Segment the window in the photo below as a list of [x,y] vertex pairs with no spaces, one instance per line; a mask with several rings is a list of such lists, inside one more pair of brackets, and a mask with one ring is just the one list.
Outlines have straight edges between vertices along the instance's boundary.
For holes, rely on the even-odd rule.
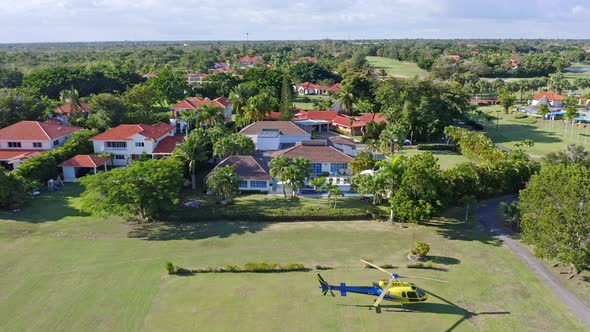
[[267,185],[266,181],[250,181],[250,186],[251,188],[264,189],[268,186]]
[[348,164],[346,163],[331,163],[331,173],[337,174],[338,173],[343,169],[347,169],[348,168]]
[[424,291],[418,288],[417,287],[416,291],[419,297],[424,297],[425,295]]
[[22,146],[21,147],[21,142],[8,142],[8,147],[11,148],[21,148]]
[[33,147],[36,148],[42,148],[42,142],[33,142]]
[[246,181],[238,181],[239,188],[247,188],[248,186],[248,182]]
[[125,156],[126,155],[114,155],[114,159],[117,160],[124,160],[126,159]]
[[406,293],[404,292],[402,292],[402,298],[405,298],[406,297]]
[[322,172],[322,164],[320,163],[311,163],[312,169],[312,174],[321,174]]
[[407,292],[407,294],[408,298],[412,299],[416,299],[417,297],[416,293],[414,292]]
[[135,142],[135,147],[144,147],[144,142]]
[[107,141],[105,144],[107,148],[114,149],[122,150],[126,149],[126,142],[117,142]]
[[54,140],[53,143],[54,147],[59,145],[59,140]]

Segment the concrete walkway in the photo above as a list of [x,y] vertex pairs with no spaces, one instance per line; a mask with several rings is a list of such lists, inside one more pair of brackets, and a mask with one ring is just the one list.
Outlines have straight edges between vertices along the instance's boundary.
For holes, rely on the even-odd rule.
[[584,324],[590,327],[590,308],[582,302],[555,278],[553,274],[532,254],[517,241],[511,238],[508,232],[501,226],[501,222],[498,218],[498,212],[501,202],[510,202],[516,200],[515,196],[492,199],[480,202],[477,210],[478,222],[492,235],[501,241],[507,247],[524,263],[528,266],[531,270],[553,293],[563,304],[567,306],[578,319]]

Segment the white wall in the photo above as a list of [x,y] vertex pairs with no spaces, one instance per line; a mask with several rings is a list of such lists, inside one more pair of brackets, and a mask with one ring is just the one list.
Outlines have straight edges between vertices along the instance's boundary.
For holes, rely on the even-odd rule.
[[256,149],[260,151],[273,151],[278,150],[281,142],[280,141],[280,135],[276,137],[258,137],[256,143]]
[[76,178],[75,173],[75,167],[63,167],[63,170],[64,182],[75,182]]
[[296,143],[300,142],[304,140],[309,140],[311,139],[311,135],[309,134],[305,134],[307,135],[298,135],[294,136],[284,135],[279,135],[280,139],[280,143],[284,144],[285,143]]
[[[72,134],[60,137],[53,140],[9,140],[11,139],[5,140],[0,140],[0,149],[31,150],[50,150],[58,147],[63,145],[71,136]],[[12,148],[8,147],[8,142],[21,142],[21,148]],[[33,147],[33,143],[39,143],[43,143],[41,148],[37,147]],[[58,144],[54,146],[53,141],[58,141]]]

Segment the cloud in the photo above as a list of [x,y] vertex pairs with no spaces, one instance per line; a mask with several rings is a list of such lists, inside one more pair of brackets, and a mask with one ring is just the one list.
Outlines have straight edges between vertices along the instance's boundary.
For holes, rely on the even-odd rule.
[[393,38],[584,38],[590,9],[585,0],[481,0],[291,0],[27,0],[0,0],[0,42],[68,41],[123,40],[214,40],[221,39],[242,40],[248,31],[250,39]]

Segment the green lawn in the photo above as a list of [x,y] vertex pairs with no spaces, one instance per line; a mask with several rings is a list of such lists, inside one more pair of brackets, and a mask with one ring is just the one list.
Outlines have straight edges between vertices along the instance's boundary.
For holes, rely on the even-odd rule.
[[372,66],[377,70],[385,69],[390,76],[401,77],[415,77],[413,76],[426,77],[428,74],[428,72],[418,67],[417,64],[410,62],[403,62],[393,59],[389,58],[372,56],[369,56],[366,58],[369,63]]
[[[170,225],[134,225],[116,220],[80,215],[77,211],[78,186],[68,185],[65,190],[36,198],[19,212],[0,213],[0,317],[0,331],[101,330],[131,331],[192,330],[223,331],[239,329],[243,331],[323,331],[327,330],[374,331],[387,325],[409,331],[534,330],[569,331],[582,329],[565,309],[516,257],[485,234],[450,217],[434,220],[427,225],[403,227],[382,222],[317,222],[261,223],[217,222]],[[417,283],[434,294],[428,302],[414,307],[415,312],[399,312],[397,307],[385,307],[381,316],[368,309],[372,298],[353,294],[346,297],[321,296],[314,272],[301,272],[266,274],[206,274],[190,276],[168,276],[162,267],[167,259],[183,267],[198,267],[243,264],[250,261],[297,262],[312,266],[320,264],[334,268],[321,273],[329,282],[365,285],[384,277],[380,272],[362,268],[359,258],[374,258],[377,263],[389,263],[399,267],[396,272],[448,280],[448,285],[425,281]],[[446,271],[412,270],[405,268],[407,251],[415,240],[427,241],[432,247],[431,254],[436,265]]]
[[318,108],[313,105],[314,101],[327,100],[331,99],[331,97],[329,96],[317,95],[307,95],[303,96],[299,95],[294,99],[293,106],[300,109],[305,110],[310,110],[316,109]]
[[[461,163],[468,162],[470,160],[458,153],[454,153],[445,151],[427,151],[432,153],[438,160],[439,164],[443,170],[451,168]],[[398,153],[400,154],[408,157],[408,158],[421,153],[428,152],[414,149],[404,149]]]
[[514,148],[516,143],[529,139],[533,141],[535,145],[527,150],[529,153],[537,155],[544,155],[550,152],[560,150],[571,144],[578,144],[590,149],[590,127],[587,131],[582,127],[574,127],[572,138],[571,125],[567,127],[567,134],[564,136],[566,128],[562,120],[548,121],[530,116],[521,120],[515,117],[521,113],[515,112],[510,114],[506,114],[502,111],[498,113],[497,110],[501,110],[500,106],[480,107],[480,110],[491,115],[500,117],[498,129],[496,131],[496,120],[488,122],[482,117],[478,120],[485,126],[486,133],[493,141],[509,148]]

